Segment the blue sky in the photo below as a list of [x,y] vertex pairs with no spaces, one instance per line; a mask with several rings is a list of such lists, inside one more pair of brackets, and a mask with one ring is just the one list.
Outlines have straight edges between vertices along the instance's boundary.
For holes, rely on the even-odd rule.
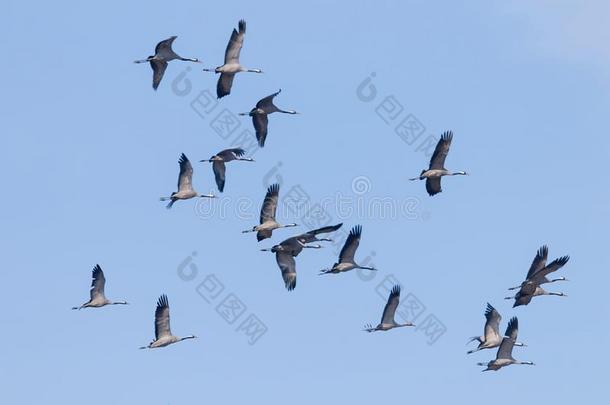
[[[610,9],[606,2],[528,1],[411,2],[310,2],[302,4],[237,2],[48,3],[7,1],[0,19],[5,57],[0,114],[3,130],[0,165],[5,196],[0,212],[4,233],[0,275],[3,331],[0,397],[4,403],[164,404],[269,402],[366,404],[395,395],[403,401],[462,402],[490,395],[498,405],[512,403],[514,395],[560,404],[601,397],[605,378],[603,346],[608,340],[606,288],[608,283],[606,248],[610,199],[605,178],[610,142],[607,136],[610,81],[609,31],[605,19]],[[370,279],[356,273],[318,277],[317,272],[337,259],[333,245],[297,257],[298,285],[294,292],[285,291],[273,256],[259,250],[307,228],[313,218],[280,208],[280,221],[301,223],[301,227],[276,231],[274,238],[257,244],[253,235],[240,233],[253,225],[267,184],[279,179],[283,195],[300,188],[312,203],[344,201],[356,208],[349,217],[332,202],[323,209],[329,220],[364,225],[358,259],[371,261],[380,271]],[[211,167],[197,162],[230,145],[252,123],[244,116],[234,134],[217,134],[212,120],[223,110],[229,115],[244,111],[280,87],[277,105],[303,114],[271,116],[266,148],[255,152],[256,163],[231,162],[222,199],[179,202],[169,212],[158,199],[174,190],[180,152],[195,162],[194,184],[202,192],[215,191]],[[512,315],[520,317],[520,337],[529,347],[515,349],[515,358],[534,361],[535,367],[513,366],[496,373],[482,373],[475,363],[495,357],[493,350],[466,356],[466,339],[482,332],[484,305],[489,301],[503,314],[502,330]],[[447,330],[432,345],[423,329],[403,329],[370,335],[360,331],[365,322],[378,323],[384,303],[377,290],[391,275],[426,308],[416,324],[433,315]],[[215,89],[216,77],[199,69],[220,65],[230,32],[241,17],[249,23],[241,62],[266,73],[238,75],[231,95],[222,99],[209,115],[198,116],[190,104],[201,94]],[[538,247],[548,243],[552,259],[569,253],[571,260],[560,273],[571,281],[548,286],[569,297],[540,297],[527,307],[512,309],[505,290],[523,278]],[[430,199],[422,183],[406,181],[428,164],[419,142],[451,129],[455,135],[447,167],[471,172],[471,176],[443,179],[444,192]],[[157,41],[177,34],[174,49],[183,56],[201,58],[203,66],[172,61],[157,92],[152,91],[150,67],[131,63],[152,53]],[[136,350],[152,339],[155,300],[164,292],[170,299],[173,333],[200,337],[157,351]],[[131,305],[76,312],[69,308],[87,300],[91,269],[97,262],[106,271],[108,297],[128,300]],[[236,297],[247,309],[230,325],[215,309],[227,297]],[[394,127],[407,116],[422,125],[421,137],[409,144],[398,136]],[[268,329],[252,346],[238,327],[251,314]],[[196,289],[211,276],[224,289],[208,304]],[[364,102],[356,89],[373,73],[374,99]],[[409,215],[374,211],[376,200],[407,209]],[[187,268],[194,272],[192,281],[178,274]],[[187,95],[178,93],[186,81],[191,85]],[[391,105],[397,117],[381,114]]]

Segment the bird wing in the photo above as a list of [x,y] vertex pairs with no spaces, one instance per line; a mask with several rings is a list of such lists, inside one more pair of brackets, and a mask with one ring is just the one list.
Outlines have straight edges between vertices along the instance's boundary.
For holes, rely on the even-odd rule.
[[182,191],[193,190],[192,183],[193,168],[189,160],[184,153],[182,153],[179,160],[180,169],[178,181],[178,191]]
[[541,284],[546,280],[546,276],[551,273],[556,271],[563,267],[569,260],[569,256],[563,256],[551,262],[551,263],[535,273],[531,278],[532,282],[537,285]]
[[168,64],[165,60],[150,60],[150,64],[153,71],[153,89],[156,91],[163,77]]
[[253,123],[255,130],[257,140],[260,147],[264,147],[265,142],[268,131],[268,117],[266,113],[257,113],[252,116]]
[[512,359],[512,350],[517,339],[518,329],[518,321],[516,317],[510,319],[504,338],[501,343],[497,353],[497,359]]
[[453,136],[451,131],[446,131],[448,132],[443,133],[436,146],[433,154],[431,158],[429,168],[432,169],[444,169],[445,160],[449,151]]
[[256,105],[256,108],[261,109],[267,113],[269,113],[273,112],[277,110],[277,108],[273,103],[273,99],[281,92],[281,88],[278,91],[259,100]]
[[225,176],[226,166],[223,160],[214,160],[213,163],[213,171],[215,176],[215,180],[219,191],[223,193],[225,182]]
[[535,257],[532,262],[526,278],[528,280],[537,272],[545,267],[548,255],[548,246],[544,245],[539,248]]
[[381,323],[386,324],[391,324],[395,323],[394,318],[396,310],[399,304],[400,297],[400,293],[401,289],[399,285],[395,285],[392,289],[390,293],[382,315]]
[[243,156],[245,154],[245,150],[241,148],[230,148],[232,149],[227,149],[223,150],[216,155],[222,158],[225,162],[233,160],[237,157],[239,158]]
[[442,192],[441,183],[441,177],[431,177],[426,179],[426,189],[429,195],[432,196]]
[[171,335],[170,324],[169,305],[167,297],[164,293],[158,300],[156,309],[155,314],[155,333],[156,341],[162,337]]
[[235,74],[233,73],[221,73],[217,83],[217,98],[219,99],[229,94],[231,90],[232,85]]
[[302,243],[309,243],[316,240],[315,236],[319,234],[333,232],[339,229],[344,224],[340,223],[336,225],[322,227],[314,230],[312,230],[298,236],[298,240]]
[[486,321],[484,329],[484,334],[486,342],[492,338],[500,338],[499,325],[502,318],[498,311],[494,307],[488,303],[485,313]]
[[238,24],[239,32],[235,29],[233,29],[229,42],[225,51],[225,55],[224,62],[226,64],[239,63],[239,58],[241,49],[243,45],[244,38],[246,29],[246,23],[244,20],[240,20]]
[[104,298],[105,280],[105,276],[101,268],[98,263],[93,269],[92,274],[92,281],[90,291],[90,295],[91,301],[98,297]]
[[158,43],[155,48],[155,54],[158,55],[162,55],[163,53],[172,52],[172,45],[177,36],[171,36],[171,37]]
[[279,194],[279,184],[276,183],[269,186],[261,209],[260,216],[260,225],[269,220],[275,221],[276,210],[278,202]]
[[352,228],[340,253],[339,258],[339,263],[353,263],[354,259],[355,253],[359,245],[362,229],[361,225],[357,225]]
[[282,277],[285,283],[285,288],[289,291],[293,290],[296,286],[296,264],[294,258],[291,253],[283,252],[276,252],[276,260],[279,267],[282,273]]

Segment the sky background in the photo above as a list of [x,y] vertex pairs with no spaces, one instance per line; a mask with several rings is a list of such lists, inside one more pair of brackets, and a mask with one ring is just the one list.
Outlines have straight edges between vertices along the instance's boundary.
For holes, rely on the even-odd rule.
[[[2,228],[0,401],[15,404],[166,404],[267,402],[368,404],[396,397],[399,402],[462,402],[491,397],[496,404],[512,404],[516,397],[562,405],[605,395],[608,330],[608,277],[607,235],[610,201],[607,183],[610,71],[610,5],[602,1],[430,2],[424,1],[328,2],[138,2],[22,2],[4,1],[0,29],[5,59],[2,69],[0,173],[4,195],[0,212]],[[330,203],[324,210],[332,222],[344,222],[343,231],[362,223],[363,235],[357,259],[371,261],[380,270],[370,278],[356,272],[318,277],[316,272],[336,261],[336,247],[304,252],[297,258],[298,283],[295,291],[286,292],[273,255],[258,251],[308,228],[312,216],[279,208],[278,220],[302,225],[274,232],[273,239],[257,243],[253,234],[240,233],[255,224],[266,186],[280,180],[282,197],[298,187],[313,202],[343,200],[366,207],[346,215]],[[158,198],[174,191],[182,151],[193,161],[195,188],[204,193],[215,191],[211,166],[197,162],[234,143],[238,132],[252,129],[249,117],[241,117],[235,134],[219,134],[211,122],[222,111],[230,115],[250,109],[259,99],[281,88],[276,104],[303,114],[271,116],[266,146],[254,153],[256,163],[230,162],[221,200],[180,201],[167,211]],[[486,301],[503,315],[502,332],[511,316],[519,316],[519,339],[529,346],[515,349],[516,359],[534,361],[536,366],[512,366],[495,373],[482,373],[475,363],[496,357],[493,349],[466,356],[468,337],[482,333]],[[363,334],[362,325],[379,322],[385,299],[378,296],[379,286],[391,276],[426,308],[415,324],[434,318],[447,329],[432,345],[424,329],[406,328],[383,333]],[[200,69],[220,65],[229,35],[241,17],[249,24],[240,61],[266,73],[237,75],[231,95],[222,99],[208,115],[199,115],[190,104],[202,94],[215,90],[216,76]],[[549,285],[548,290],[565,292],[569,297],[537,297],[530,306],[512,309],[505,289],[521,281],[540,245],[549,244],[549,260],[569,253],[571,260],[558,275],[571,281]],[[455,135],[446,166],[472,175],[444,179],[442,194],[429,198],[422,183],[407,181],[429,163],[419,143],[450,129]],[[152,53],[156,42],[177,34],[173,49],[183,56],[201,58],[203,65],[172,61],[157,92],[151,89],[151,68],[131,63]],[[169,296],[173,333],[200,337],[159,350],[137,351],[152,339],[155,302],[162,292]],[[98,262],[106,272],[106,296],[132,305],[70,311],[87,300],[92,268]],[[231,293],[248,309],[231,325],[215,309]],[[417,141],[406,142],[394,131],[397,124],[410,114],[425,128]],[[268,330],[253,346],[238,326],[253,313]],[[208,304],[196,290],[212,274],[225,289]],[[408,214],[393,215],[367,208],[381,198],[394,207],[408,206]],[[188,266],[193,280],[178,276]]]

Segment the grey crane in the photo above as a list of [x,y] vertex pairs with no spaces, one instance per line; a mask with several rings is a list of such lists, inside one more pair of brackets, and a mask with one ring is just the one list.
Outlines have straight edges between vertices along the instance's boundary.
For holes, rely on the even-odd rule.
[[225,177],[226,167],[225,163],[236,160],[243,161],[254,162],[252,158],[244,158],[245,150],[241,148],[233,148],[231,149],[225,149],[214,155],[209,159],[202,160],[199,162],[212,162],[213,171],[215,176],[215,180],[219,191],[223,192],[225,184]]
[[[487,307],[485,313],[486,322],[484,328],[484,332],[483,336],[476,336],[471,338],[468,343],[475,341],[479,342],[478,348],[468,351],[467,354],[470,354],[480,350],[494,348],[500,346],[503,338],[499,331],[499,326],[502,318],[499,313],[491,304],[487,303]],[[515,341],[514,346],[525,346],[525,344]]]
[[524,305],[528,305],[534,297],[543,295],[568,296],[561,292],[550,292],[543,289],[540,285],[553,282],[567,280],[563,277],[551,280],[547,277],[550,273],[554,272],[565,266],[569,260],[569,256],[563,256],[554,260],[547,265],[546,262],[548,255],[548,247],[542,246],[538,251],[531,265],[527,275],[526,280],[522,282],[520,286],[511,288],[512,289],[520,288],[515,296],[509,297],[505,297],[505,299],[515,299],[513,307]]
[[445,131],[439,140],[432,155],[428,169],[423,169],[420,176],[408,179],[412,181],[417,180],[426,180],[426,189],[429,195],[432,196],[442,192],[441,183],[441,178],[444,176],[465,175],[469,174],[464,171],[451,172],[443,167],[450,148],[453,136],[452,131]]
[[196,58],[185,58],[180,56],[173,51],[172,45],[177,36],[173,36],[158,43],[155,48],[155,54],[146,58],[146,59],[133,61],[136,63],[144,63],[149,62],[153,72],[153,89],[157,90],[158,87],[167,67],[169,61],[176,60],[189,61],[198,63],[202,63]]
[[109,301],[105,296],[105,282],[106,282],[104,274],[99,264],[96,264],[92,271],[92,281],[90,291],[90,299],[85,303],[77,307],[72,307],[73,310],[85,308],[97,308],[109,305],[124,305],[129,304],[125,301]]
[[279,195],[279,190],[280,186],[276,183],[269,186],[261,209],[259,225],[255,226],[251,229],[245,230],[241,233],[257,232],[257,239],[259,242],[272,236],[273,230],[281,228],[298,226],[296,223],[282,224],[278,223],[275,218]]
[[334,274],[349,271],[355,269],[364,269],[374,271],[378,270],[369,266],[362,266],[356,263],[354,257],[360,242],[362,230],[362,225],[356,225],[351,229],[349,234],[340,253],[338,261],[329,269],[324,269],[318,274]]
[[518,333],[518,319],[514,317],[510,319],[510,320],[504,337],[497,352],[496,359],[485,363],[476,363],[480,366],[484,366],[488,367],[482,371],[489,371],[491,370],[496,371],[503,367],[513,364],[534,365],[534,363],[529,361],[521,361],[515,360],[512,356],[512,351],[516,341]]
[[368,332],[381,331],[387,331],[394,328],[410,326],[416,326],[410,322],[400,324],[395,321],[395,313],[399,304],[401,288],[399,285],[394,285],[390,293],[382,315],[381,322],[376,327],[372,327],[370,324],[366,325],[364,331]]
[[276,254],[276,261],[282,273],[283,280],[288,291],[292,291],[296,286],[296,265],[294,257],[298,256],[302,252],[304,248],[311,248],[318,249],[323,246],[317,244],[311,245],[311,243],[318,241],[333,241],[328,238],[318,238],[317,235],[324,233],[329,233],[338,230],[342,225],[342,223],[331,226],[327,226],[306,232],[300,235],[291,237],[270,248],[261,249],[261,251],[268,251]]
[[195,335],[190,335],[183,337],[179,337],[172,335],[170,327],[170,310],[167,296],[164,294],[158,298],[155,314],[155,340],[151,342],[148,346],[143,346],[139,349],[150,349],[164,347],[184,340],[197,338]]
[[224,64],[213,69],[202,69],[205,71],[213,72],[221,74],[217,83],[217,96],[219,99],[229,94],[230,94],[235,74],[242,72],[247,72],[262,73],[262,70],[258,69],[251,69],[243,67],[240,63],[239,59],[241,49],[243,45],[246,29],[246,23],[244,20],[240,20],[238,24],[239,31],[233,29],[229,42],[225,51]]
[[[529,281],[536,281],[538,285],[560,281],[567,281],[567,278],[563,277],[559,277],[554,279],[549,279],[545,276],[553,271],[557,270],[569,260],[569,256],[565,256],[553,262],[553,266],[546,266],[546,262],[548,258],[548,247],[545,245],[539,248],[527,274],[526,279],[521,285],[509,288],[509,290],[515,290],[520,289],[523,284]],[[553,267],[561,264],[560,267],[555,268]]]
[[174,192],[168,197],[161,197],[160,201],[171,201],[167,204],[166,208],[170,209],[177,200],[187,200],[196,197],[215,198],[214,194],[200,194],[194,190],[192,183],[193,168],[189,160],[184,153],[182,153],[179,160],[180,171],[178,179],[178,191]]
[[298,112],[293,110],[283,110],[274,105],[273,100],[281,91],[281,88],[277,92],[265,97],[258,101],[255,107],[250,112],[244,113],[240,113],[241,116],[247,115],[251,116],[255,130],[257,140],[260,147],[264,147],[268,131],[268,115],[272,113],[277,112],[288,114],[298,114]]

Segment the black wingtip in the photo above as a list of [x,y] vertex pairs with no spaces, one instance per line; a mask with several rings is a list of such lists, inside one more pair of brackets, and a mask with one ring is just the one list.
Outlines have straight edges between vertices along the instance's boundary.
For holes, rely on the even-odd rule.
[[245,33],[246,31],[246,21],[242,19],[240,19],[238,23],[239,32],[241,33]]
[[351,235],[355,237],[360,237],[362,232],[362,226],[360,225],[356,225],[351,229],[350,234]]
[[280,187],[279,183],[275,183],[271,185],[270,185],[267,190],[267,194],[278,194],[279,192]]
[[179,163],[181,164],[189,161],[189,160],[185,154],[183,153],[182,152],[179,159]]

